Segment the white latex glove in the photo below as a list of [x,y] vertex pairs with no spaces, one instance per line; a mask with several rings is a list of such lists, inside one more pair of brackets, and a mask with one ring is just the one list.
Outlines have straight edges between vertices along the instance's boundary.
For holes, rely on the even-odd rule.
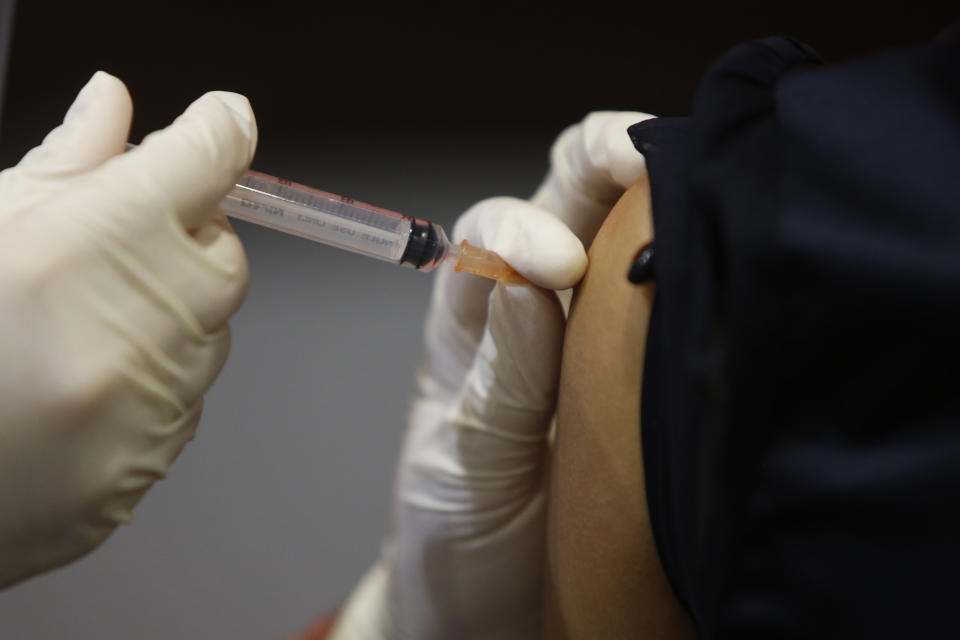
[[638,113],[597,113],[561,134],[553,149],[551,170],[532,203],[499,197],[476,205],[457,222],[453,237],[497,252],[519,272],[544,289],[500,285],[445,269],[438,276],[426,325],[426,362],[421,372],[397,479],[393,532],[385,543],[380,561],[367,575],[347,603],[331,637],[337,640],[494,640],[529,640],[540,636],[545,554],[545,457],[556,400],[565,317],[557,298],[549,289],[566,289],[579,281],[587,265],[584,249],[617,199],[644,171],[643,160],[630,143],[626,127],[651,116]]
[[217,91],[199,99],[171,126],[150,136],[135,150],[124,154],[132,112],[130,97],[120,80],[100,71],[81,91],[62,124],[16,166],[0,174],[0,563],[0,587],[75,559],[103,541],[118,524],[130,521],[135,503],[168,468],[195,431],[205,392],[225,362],[229,346],[228,318],[242,302],[248,277],[243,250],[217,205],[251,162],[256,144],[256,125],[245,97]]
[[551,149],[550,170],[531,200],[533,204],[559,217],[581,240],[588,249],[607,215],[622,195],[645,171],[645,160],[636,150],[626,131],[631,125],[655,117],[641,112],[617,112],[603,111],[590,113],[581,123],[569,127],[560,134]]

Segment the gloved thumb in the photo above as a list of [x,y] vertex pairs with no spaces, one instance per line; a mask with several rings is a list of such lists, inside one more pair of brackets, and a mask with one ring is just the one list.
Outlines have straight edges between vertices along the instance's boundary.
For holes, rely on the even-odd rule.
[[81,90],[66,114],[63,123],[48,134],[41,145],[30,151],[15,168],[20,179],[45,181],[70,178],[98,167],[111,157],[123,152],[129,133],[132,115],[132,102],[125,85],[118,78],[98,70]]
[[142,212],[159,210],[173,214],[186,230],[195,230],[213,218],[218,212],[218,205],[250,165],[257,145],[257,128],[253,112],[247,98],[239,94],[214,90],[197,99],[170,126],[148,135],[138,147],[112,161],[93,176],[88,186],[95,190],[116,190],[116,185],[124,185],[124,208]]

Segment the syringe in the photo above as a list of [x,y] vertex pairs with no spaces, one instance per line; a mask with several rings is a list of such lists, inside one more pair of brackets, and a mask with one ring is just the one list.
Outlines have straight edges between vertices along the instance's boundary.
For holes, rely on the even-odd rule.
[[[248,171],[220,204],[220,208],[229,216],[321,243],[424,271],[431,271],[445,261],[453,262],[455,271],[463,271],[509,284],[530,285],[529,281],[513,269],[497,253],[470,245],[465,239],[459,246],[451,243],[440,224],[412,217],[254,171]],[[127,143],[127,151],[135,149],[138,145]]]
[[466,241],[458,245],[452,244],[439,224],[408,216],[250,170],[221,203],[221,208],[230,216],[315,241],[423,271],[431,271],[445,261],[453,262],[456,271],[464,271],[510,284],[530,284],[496,253],[469,245]]

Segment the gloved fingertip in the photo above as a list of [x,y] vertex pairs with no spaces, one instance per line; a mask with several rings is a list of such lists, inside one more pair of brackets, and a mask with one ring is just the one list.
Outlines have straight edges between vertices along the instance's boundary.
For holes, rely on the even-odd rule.
[[129,94],[124,83],[114,76],[101,70],[97,70],[80,91],[68,110],[63,121],[66,124],[84,117],[99,102],[112,93],[122,93],[124,98],[129,102]]
[[97,70],[91,78],[90,83],[96,83],[98,86],[108,90],[121,89],[125,92],[129,92],[124,82],[118,77],[104,70]]
[[254,120],[252,109],[248,98],[238,93],[223,91],[211,91],[206,95],[218,100],[229,109],[237,124],[245,131],[249,131]]
[[582,278],[586,270],[588,259],[582,245],[576,237],[570,234],[575,243],[562,234],[558,234],[552,239],[546,238],[532,246],[528,246],[526,251],[519,250],[519,245],[513,251],[504,251],[509,255],[503,257],[515,270],[537,286],[551,290],[562,290],[575,286]]
[[596,112],[588,115],[584,122],[584,134],[587,151],[594,165],[598,167],[605,167],[614,183],[625,189],[631,186],[645,171],[645,160],[633,145],[628,130],[632,125],[654,117],[649,114],[631,111],[621,112]]
[[256,148],[258,135],[255,117],[250,103],[247,97],[237,93],[224,91],[213,91],[205,95],[218,101],[228,110],[232,118],[249,142],[248,150],[251,161]]
[[232,92],[218,91],[213,94],[230,109],[236,123],[244,131],[248,141],[248,158],[247,165],[252,162],[258,143],[258,129],[255,116],[249,99],[244,95]]
[[508,208],[504,209],[498,219],[491,217],[481,222],[480,226],[489,248],[503,257],[514,269],[533,283],[546,289],[557,290],[573,287],[582,277],[587,265],[587,256],[581,241],[564,223],[551,214],[524,201],[516,201]]
[[[203,130],[207,132],[202,138],[206,143],[215,142],[214,146],[218,151],[217,155],[222,158],[230,158],[235,170],[246,170],[253,159],[257,144],[257,129],[255,117],[248,99],[241,94],[224,91],[209,91],[191,103],[174,124],[190,123],[188,127],[180,130],[184,132],[191,130]],[[152,133],[143,140],[145,144],[150,138],[161,136],[174,127]]]
[[63,124],[55,128],[45,136],[42,143],[26,154],[16,168],[19,175],[28,175],[37,180],[62,179],[95,169],[111,158],[121,153],[128,138],[132,116],[132,101],[124,83],[108,73],[97,71],[79,92],[65,116]]
[[587,258],[583,243],[563,222],[550,213],[526,201],[508,197],[496,197],[477,203],[459,219],[454,229],[454,242],[465,240],[472,245],[495,252],[513,268],[532,283],[543,288],[557,290],[571,287],[581,279],[586,269]]

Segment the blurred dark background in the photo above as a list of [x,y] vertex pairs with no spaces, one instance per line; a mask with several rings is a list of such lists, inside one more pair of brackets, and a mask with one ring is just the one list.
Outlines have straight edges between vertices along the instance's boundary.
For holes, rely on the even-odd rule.
[[210,88],[239,91],[250,97],[260,121],[262,162],[281,156],[290,144],[328,155],[363,142],[377,149],[401,137],[420,147],[443,142],[467,152],[478,134],[519,135],[547,144],[559,129],[595,109],[637,109],[661,115],[684,115],[699,77],[712,59],[742,40],[774,34],[792,35],[811,43],[829,61],[926,39],[960,13],[954,3],[894,5],[874,2],[648,2],[512,3],[332,2],[169,1],[159,4],[97,0],[86,2],[23,0],[17,8],[4,128],[3,161],[11,163],[26,144],[55,124],[77,90],[96,69],[106,70],[126,80],[136,104],[134,139],[169,122],[193,99]]
[[[5,102],[0,130],[0,161],[7,167],[57,125],[78,90],[98,68],[124,79],[136,103],[132,140],[164,126],[207,89],[228,89],[249,95],[259,121],[260,141],[256,169],[448,224],[472,203],[489,195],[530,195],[547,167],[549,144],[561,129],[597,109],[636,109],[660,115],[685,115],[699,77],[712,60],[739,41],[783,33],[808,41],[829,61],[928,39],[960,13],[951,3],[805,2],[792,3],[586,2],[582,3],[260,2],[212,0],[144,2],[20,0],[13,23],[0,10],[0,36],[11,31]],[[374,557],[389,520],[390,484],[420,348],[422,320],[432,278],[237,222],[251,264],[252,282],[246,304],[233,322],[234,346],[229,364],[209,395],[198,438],[140,505],[135,521],[83,561],[0,594],[0,638],[279,638],[343,599]]]

